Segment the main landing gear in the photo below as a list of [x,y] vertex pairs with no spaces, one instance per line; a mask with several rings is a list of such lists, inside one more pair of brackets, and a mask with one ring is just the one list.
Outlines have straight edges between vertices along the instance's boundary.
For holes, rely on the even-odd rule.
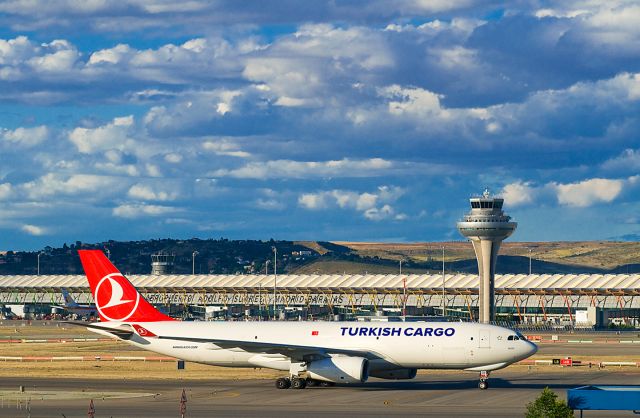
[[480,380],[478,385],[479,389],[484,390],[488,388],[489,386],[488,382],[489,372],[487,371],[481,371],[480,374]]
[[309,386],[309,387],[314,386],[327,387],[334,386],[335,383],[302,378],[296,377],[290,378],[278,378],[275,383],[276,389],[286,389],[290,388],[295,389],[304,389]]

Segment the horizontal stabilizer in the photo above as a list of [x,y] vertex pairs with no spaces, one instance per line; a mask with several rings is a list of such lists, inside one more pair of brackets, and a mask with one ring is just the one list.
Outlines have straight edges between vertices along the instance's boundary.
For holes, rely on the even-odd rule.
[[124,340],[129,340],[134,335],[134,331],[128,326],[112,327],[103,326],[96,324],[89,324],[84,322],[64,321],[63,323],[75,326],[81,326],[87,328],[99,330],[104,331]]

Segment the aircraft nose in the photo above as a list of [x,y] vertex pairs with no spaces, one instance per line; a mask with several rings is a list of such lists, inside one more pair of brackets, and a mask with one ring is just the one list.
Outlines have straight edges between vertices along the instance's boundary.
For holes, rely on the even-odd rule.
[[535,344],[529,341],[527,341],[527,342],[529,346],[529,351],[527,357],[531,356],[537,352],[538,350],[538,346]]

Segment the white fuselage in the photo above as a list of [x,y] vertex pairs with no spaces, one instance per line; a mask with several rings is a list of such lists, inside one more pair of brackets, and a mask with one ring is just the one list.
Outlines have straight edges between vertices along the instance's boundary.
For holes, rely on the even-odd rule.
[[[143,327],[160,337],[143,338],[136,335],[128,342],[143,349],[189,361],[213,365],[233,367],[262,367],[280,370],[290,370],[291,360],[282,354],[269,354],[259,349],[249,351],[238,348],[222,347],[210,342],[197,342],[167,339],[167,337],[176,337],[202,339],[224,339],[228,340],[326,348],[328,353],[333,349],[369,351],[381,358],[370,362],[370,370],[387,370],[397,368],[436,369],[453,369],[487,371],[499,369],[530,356],[537,351],[537,346],[517,335],[513,330],[486,324],[454,322],[192,322],[164,321],[140,323]],[[122,323],[108,322],[101,325],[118,327]]]

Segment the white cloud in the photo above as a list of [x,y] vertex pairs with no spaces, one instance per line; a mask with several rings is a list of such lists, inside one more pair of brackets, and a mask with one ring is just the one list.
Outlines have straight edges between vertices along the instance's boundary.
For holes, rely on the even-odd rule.
[[132,186],[127,193],[129,197],[136,199],[142,200],[165,201],[172,201],[178,198],[179,194],[176,190],[172,190],[168,191],[155,189],[148,185],[139,183]]
[[47,196],[60,195],[74,195],[86,193],[99,197],[106,195],[111,195],[121,187],[121,183],[114,177],[79,174],[68,176],[53,173],[49,173],[36,180],[30,182],[24,183],[21,187],[26,193],[29,198],[36,199]]
[[43,125],[32,128],[28,128],[20,127],[14,130],[6,130],[0,133],[0,137],[13,144],[24,147],[33,147],[45,141],[49,135],[49,129]]
[[158,166],[154,164],[148,163],[146,164],[145,165],[145,169],[147,173],[150,177],[162,177],[162,172]]
[[270,198],[258,198],[255,202],[255,206],[260,209],[267,210],[281,210],[286,207],[284,203],[276,199]]
[[622,190],[624,184],[624,180],[616,180],[596,178],[575,183],[567,184],[553,184],[556,190],[558,202],[563,205],[582,207],[590,206],[596,203],[606,202],[610,202],[616,198]]
[[396,115],[401,115],[405,113],[419,115],[447,116],[447,114],[440,105],[440,100],[443,96],[420,88],[404,88],[398,85],[393,85],[380,90],[381,96],[391,99],[396,99],[388,102],[389,113]]
[[12,194],[12,185],[9,183],[0,183],[0,199],[8,199]]
[[38,226],[29,224],[25,224],[21,226],[21,230],[26,233],[35,236],[40,236],[44,235],[48,233],[48,231],[46,228]]
[[606,161],[602,164],[602,168],[606,170],[629,171],[638,172],[640,169],[640,149],[625,149],[620,155],[614,158],[610,159]]
[[107,64],[117,64],[127,58],[131,58],[134,54],[134,51],[128,45],[124,44],[119,44],[112,48],[105,49],[92,53],[88,61],[88,65]]
[[133,177],[136,177],[140,175],[140,171],[135,165],[131,164],[119,164],[111,162],[98,162],[95,164],[95,168],[110,175],[125,175]]
[[505,185],[500,195],[504,198],[506,205],[511,206],[517,206],[530,203],[534,197],[535,189],[527,182],[518,181],[513,183]]
[[312,210],[324,209],[328,206],[326,193],[305,193],[300,196],[298,200],[298,204],[302,207]]
[[228,140],[224,140],[216,141],[210,140],[204,142],[202,146],[204,150],[215,153],[216,155],[229,156],[241,158],[245,158],[252,157],[250,153],[243,151],[239,149],[238,145]]
[[48,44],[41,45],[48,53],[31,58],[28,63],[36,72],[49,73],[58,73],[67,76],[69,72],[73,70],[80,57],[79,53],[74,46],[65,40],[56,40]]
[[345,159],[340,160],[322,161],[317,162],[303,161],[281,160],[262,162],[252,162],[235,169],[219,169],[209,174],[213,177],[228,177],[261,179],[272,178],[301,178],[324,177],[366,177],[382,175],[394,166],[392,162],[379,158],[374,158],[363,160]]
[[282,37],[259,55],[247,58],[243,74],[245,78],[260,85],[263,90],[268,90],[274,97],[274,103],[279,106],[290,107],[310,106],[315,107],[331,102],[334,96],[340,93],[331,88],[334,79],[339,86],[344,78],[358,74],[381,71],[395,67],[394,54],[382,32],[364,27],[353,27],[339,28],[329,24],[309,24],[300,26],[294,35]]
[[160,216],[175,213],[181,210],[178,208],[158,205],[136,204],[124,204],[118,206],[113,209],[112,214],[115,216],[125,218],[138,218],[148,216]]
[[375,221],[381,221],[387,219],[404,220],[408,217],[404,214],[396,214],[395,210],[390,205],[386,204],[379,208],[371,208],[367,209],[364,213],[364,217],[370,220]]
[[165,161],[173,164],[177,164],[183,161],[183,157],[181,154],[177,153],[169,153],[164,156]]
[[319,210],[333,207],[337,207],[341,209],[351,209],[362,213],[364,217],[370,220],[377,221],[388,219],[402,220],[406,219],[406,215],[402,213],[396,213],[395,209],[388,204],[398,200],[405,192],[403,188],[392,186],[379,186],[376,192],[371,193],[367,192],[361,193],[345,190],[338,190],[322,191],[314,193],[305,193],[299,196],[298,201],[299,206],[309,210]]
[[81,153],[88,154],[93,154],[99,151],[104,151],[112,149],[122,150],[128,147],[134,147],[135,142],[129,136],[130,130],[134,122],[134,117],[130,116],[114,118],[111,123],[93,129],[87,128],[76,128],[69,133],[69,139],[77,148]]

